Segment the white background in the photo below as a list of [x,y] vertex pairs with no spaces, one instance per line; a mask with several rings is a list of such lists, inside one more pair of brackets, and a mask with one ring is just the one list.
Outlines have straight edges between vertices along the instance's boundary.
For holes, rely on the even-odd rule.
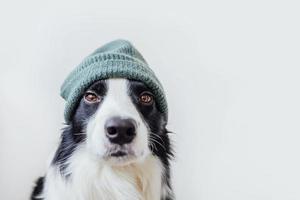
[[101,1],[57,0],[47,1],[22,0],[1,2],[0,13],[0,186],[0,200],[27,200],[35,178],[44,173],[49,153],[56,147],[62,126],[64,102],[59,95],[59,88],[65,77],[84,57],[103,44],[114,39],[123,38],[132,41],[145,57],[163,83],[169,100],[170,114],[169,129],[175,132],[174,143],[177,157],[173,165],[173,184],[177,199],[222,200],[300,200],[300,96],[299,92],[300,58],[300,8],[296,1],[259,0],[245,1],[232,0],[180,1]]

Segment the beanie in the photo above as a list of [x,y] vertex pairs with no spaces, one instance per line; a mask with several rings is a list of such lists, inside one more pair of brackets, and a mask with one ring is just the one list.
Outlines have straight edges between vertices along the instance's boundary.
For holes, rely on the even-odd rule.
[[61,95],[66,102],[64,114],[66,123],[70,122],[76,108],[86,89],[96,81],[111,78],[125,78],[142,82],[153,92],[154,98],[157,104],[159,111],[167,115],[167,103],[163,88],[161,84],[154,73],[149,67],[144,58],[130,42],[125,40],[115,40],[97,49],[83,60],[67,77],[61,87]]

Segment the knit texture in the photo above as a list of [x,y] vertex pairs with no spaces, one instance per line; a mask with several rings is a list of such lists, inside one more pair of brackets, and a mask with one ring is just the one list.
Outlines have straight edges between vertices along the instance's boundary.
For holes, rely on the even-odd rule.
[[115,40],[99,48],[81,62],[68,76],[61,87],[61,95],[66,101],[64,116],[67,123],[69,123],[81,98],[86,90],[94,81],[111,78],[124,78],[141,81],[152,91],[159,110],[163,113],[167,113],[167,103],[163,88],[161,84],[142,56],[131,43],[125,40]]

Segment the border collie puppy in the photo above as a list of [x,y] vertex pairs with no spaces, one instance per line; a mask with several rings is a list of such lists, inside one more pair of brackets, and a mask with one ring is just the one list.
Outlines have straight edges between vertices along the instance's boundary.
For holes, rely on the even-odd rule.
[[[103,78],[98,77],[89,82],[80,93],[72,112],[66,119],[67,124],[62,133],[60,143],[45,176],[38,179],[31,196],[31,200],[170,200],[174,199],[170,181],[170,161],[172,154],[167,128],[167,113],[161,110],[156,96],[157,92],[151,88],[141,79],[131,79],[116,76]],[[101,57],[104,52],[100,52]]]

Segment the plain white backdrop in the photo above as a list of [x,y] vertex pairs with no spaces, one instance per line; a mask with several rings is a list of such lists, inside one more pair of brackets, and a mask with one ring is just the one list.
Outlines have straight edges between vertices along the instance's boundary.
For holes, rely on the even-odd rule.
[[169,100],[170,114],[169,129],[176,133],[173,137],[176,154],[176,158],[173,164],[173,184],[177,199],[222,200],[300,200],[300,78],[300,7],[297,1],[271,1],[264,0],[242,1],[235,0],[223,1],[219,0],[191,1],[102,1],[64,0],[41,1],[35,0],[1,2],[0,14],[0,199],[13,200],[24,200],[28,198],[34,180],[45,172],[46,162],[51,151],[55,149],[62,128],[64,103],[59,94],[60,86],[66,76],[84,57],[103,44],[114,39],[121,38],[130,40],[142,53],[164,85]]

